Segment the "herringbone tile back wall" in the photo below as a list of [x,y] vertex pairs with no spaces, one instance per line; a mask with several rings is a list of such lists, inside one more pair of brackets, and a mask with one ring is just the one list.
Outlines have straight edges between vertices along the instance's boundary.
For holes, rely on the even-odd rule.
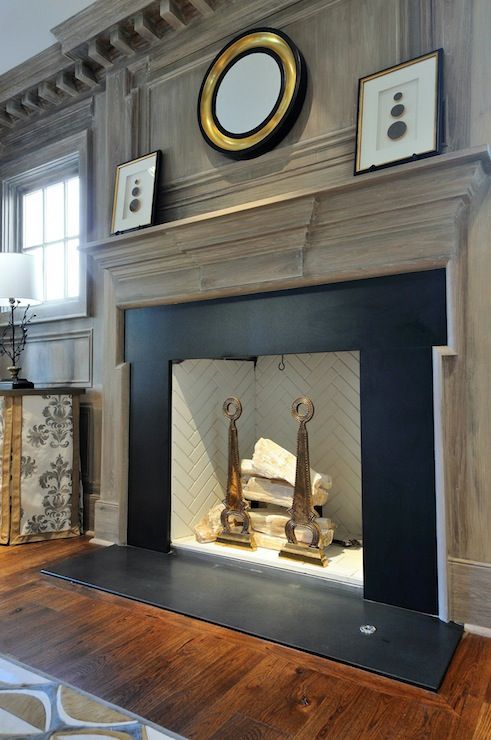
[[323,512],[337,523],[336,537],[361,537],[361,486],[359,356],[357,352],[285,355],[285,370],[278,370],[279,356],[259,357],[255,368],[253,362],[220,360],[187,360],[175,366],[173,371],[172,474],[172,539],[193,535],[194,526],[216,502],[224,499],[223,489],[226,483],[228,423],[222,412],[222,403],[228,395],[236,395],[242,400],[243,414],[238,422],[240,457],[251,457],[255,441],[260,437],[268,437],[295,454],[297,426],[290,415],[291,402],[298,396],[307,394],[313,401],[316,413],[308,426],[312,468],[332,476],[333,486]]

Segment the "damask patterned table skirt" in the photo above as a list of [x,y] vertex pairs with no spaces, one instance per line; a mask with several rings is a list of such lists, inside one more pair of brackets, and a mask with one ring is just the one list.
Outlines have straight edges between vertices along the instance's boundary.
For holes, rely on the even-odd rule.
[[78,422],[79,414],[79,396],[66,393],[51,393],[45,392],[16,395],[0,395],[0,544],[17,544],[45,539],[80,535]]

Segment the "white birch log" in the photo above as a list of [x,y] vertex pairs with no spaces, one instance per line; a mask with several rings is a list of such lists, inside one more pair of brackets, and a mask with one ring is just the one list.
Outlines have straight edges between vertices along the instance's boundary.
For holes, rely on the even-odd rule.
[[[289,515],[268,510],[267,507],[262,509],[253,509],[249,511],[252,527],[255,531],[274,536],[285,537],[285,526],[289,519]],[[326,532],[327,530],[334,529],[334,525],[332,521],[327,518],[320,517],[315,520],[322,532]]]
[[[276,550],[281,549],[287,540],[284,530],[285,525],[289,518],[287,514],[279,514],[270,510],[249,510],[252,528],[258,546]],[[215,541],[221,529],[220,515],[225,506],[221,503],[217,503],[195,527],[194,531],[196,539],[199,543],[209,543]],[[318,517],[317,522],[321,528],[321,545],[327,547],[333,540],[335,524],[330,519]],[[297,528],[296,535],[299,542],[309,543],[311,539],[311,532]]]
[[[296,463],[296,456],[269,439],[260,438],[256,443],[252,460],[253,468],[255,474],[265,478],[285,480],[292,485],[295,485]],[[311,475],[312,491],[314,492],[320,489],[329,490],[332,486],[332,480],[330,476],[319,473],[311,468]]]
[[241,472],[242,476],[246,478],[255,475],[253,463],[251,459],[241,459]]
[[[287,541],[285,537],[278,537],[259,532],[254,532],[254,538],[258,547],[275,550],[278,551],[282,549]],[[326,548],[332,543],[334,536],[334,529],[326,530],[321,534],[320,545],[321,547]],[[299,530],[297,540],[306,544],[310,541],[310,534],[303,536]]]
[[193,529],[197,542],[202,543],[207,543],[215,541],[217,536],[221,529],[220,515],[224,507],[223,503],[217,503],[211,508],[205,516]]
[[[283,507],[288,509],[292,506],[294,487],[285,481],[272,481],[266,478],[251,477],[243,487],[243,495],[245,499],[253,501],[258,501]],[[325,504],[329,495],[326,490],[322,488],[317,488],[313,493],[313,502],[314,506],[321,506]]]

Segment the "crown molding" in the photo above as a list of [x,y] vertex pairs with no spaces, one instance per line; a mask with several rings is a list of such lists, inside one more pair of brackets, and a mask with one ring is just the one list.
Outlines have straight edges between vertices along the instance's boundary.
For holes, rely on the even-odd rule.
[[156,1],[148,0],[119,0],[115,2],[111,0],[98,0],[73,16],[54,27],[51,31],[61,46],[62,54],[69,54],[92,38],[98,37],[102,31],[127,21],[129,17],[135,15],[156,5]]
[[[100,88],[109,71],[166,42],[175,34],[186,34],[188,25],[198,26],[202,18],[211,21],[215,11],[233,0],[119,0],[118,4],[110,0],[98,0],[52,30],[58,42],[0,77],[0,129],[13,129],[29,126],[32,121]],[[281,0],[288,3],[294,0]]]

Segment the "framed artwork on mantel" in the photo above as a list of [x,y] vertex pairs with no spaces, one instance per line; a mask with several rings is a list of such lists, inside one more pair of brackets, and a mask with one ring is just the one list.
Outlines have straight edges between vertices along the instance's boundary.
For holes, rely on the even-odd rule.
[[360,79],[359,84],[355,164],[354,175],[361,174],[396,164],[434,155],[441,153],[443,140],[442,91],[442,71],[443,49],[432,52]]
[[156,151],[131,161],[118,165],[116,172],[111,230],[111,234],[115,234],[152,225],[155,219],[156,192],[161,155],[161,151]]

